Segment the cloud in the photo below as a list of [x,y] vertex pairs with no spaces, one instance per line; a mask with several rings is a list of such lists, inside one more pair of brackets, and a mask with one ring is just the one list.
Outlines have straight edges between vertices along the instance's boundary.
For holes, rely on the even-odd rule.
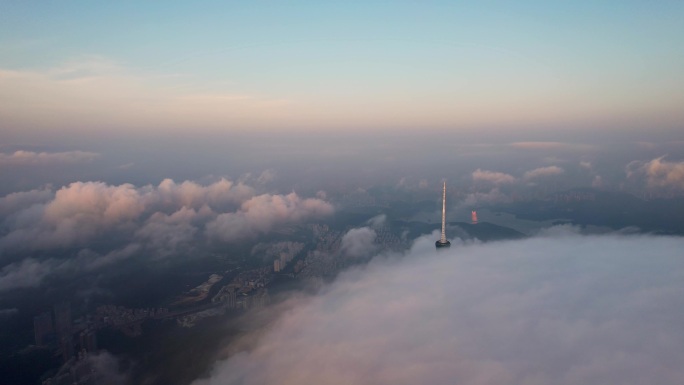
[[168,207],[179,208],[184,206],[198,209],[206,204],[214,208],[219,208],[233,204],[239,204],[250,198],[254,195],[254,189],[241,182],[236,183],[221,177],[217,182],[204,186],[192,181],[185,181],[179,184],[170,179],[164,179],[159,185],[156,190],[152,189],[148,194],[147,201],[151,203],[158,203]]
[[39,165],[66,164],[92,161],[100,155],[96,153],[80,151],[59,152],[53,153],[44,152],[16,151],[10,154],[0,153],[0,166],[34,165]]
[[139,188],[130,184],[111,185],[101,182],[74,182],[55,191],[39,190],[11,194],[0,199],[0,212],[12,214],[5,219],[4,227],[11,230],[0,237],[0,246],[17,249],[47,249],[60,247],[83,246],[93,239],[106,233],[129,232],[139,226],[142,220],[148,227],[140,232],[141,236],[151,235],[152,222],[161,221],[162,215],[175,215],[169,221],[179,218],[189,219],[188,215],[182,216],[177,212],[184,208],[204,212],[204,218],[233,209],[254,196],[252,187],[222,179],[205,186],[189,181],[178,183],[166,178],[157,186],[148,185]]
[[0,292],[23,288],[39,287],[48,276],[71,276],[85,272],[93,271],[131,257],[140,250],[140,245],[134,243],[128,245],[121,249],[111,251],[103,255],[88,249],[81,249],[75,257],[67,259],[50,258],[46,259],[27,258],[4,266],[0,272]]
[[54,268],[55,261],[51,259],[46,262],[42,262],[32,258],[28,258],[18,262],[5,266],[0,272],[0,292],[12,289],[34,287],[38,286],[42,281]]
[[[286,195],[270,194],[254,195],[254,189],[244,184],[222,179],[205,186],[189,181],[178,183],[166,178],[157,186],[149,185],[138,187],[130,184],[112,185],[101,182],[76,182],[53,191],[49,189],[10,194],[0,199],[0,254],[4,265],[0,270],[0,291],[17,288],[38,286],[50,275],[67,276],[99,268],[128,258],[142,251],[149,259],[189,254],[198,247],[203,247],[207,239],[213,242],[235,242],[270,232],[276,227],[331,215],[334,210],[332,205],[320,198],[302,198],[294,192]],[[34,251],[52,251],[61,257],[26,258]]]
[[379,215],[375,216],[370,219],[366,222],[371,227],[375,229],[378,229],[384,227],[386,223],[387,217],[384,213]]
[[45,206],[41,222],[48,230],[42,232],[40,241],[48,245],[65,246],[72,244],[83,244],[97,234],[109,228],[126,225],[138,219],[145,209],[145,204],[141,198],[141,194],[133,185],[127,184],[113,186],[100,182],[75,182],[56,191],[54,199]]
[[49,189],[42,189],[40,190],[36,189],[28,191],[12,193],[0,198],[0,215],[5,216],[24,210],[31,206],[45,203],[52,199],[54,193]]
[[559,175],[564,173],[564,169],[557,166],[550,166],[546,167],[542,167],[532,170],[525,172],[523,177],[525,180],[529,180],[546,177]]
[[526,150],[552,150],[559,151],[557,150],[576,151],[585,151],[592,150],[596,148],[596,146],[592,145],[577,143],[558,142],[550,141],[528,141],[524,142],[514,142],[509,144],[509,146],[514,148]]
[[269,169],[263,171],[257,179],[257,183],[264,184],[272,182],[276,177],[276,173],[275,170]]
[[681,258],[684,239],[640,236],[584,236],[568,234],[515,241],[468,245],[435,252],[432,238],[419,239],[410,253],[402,257],[377,258],[367,266],[348,270],[317,296],[291,299],[283,305],[284,310],[254,344],[217,363],[210,377],[195,381],[194,385],[238,384],[455,384],[471,385],[490,384],[641,384],[645,383],[678,384],[684,379],[684,370],[679,363],[684,355],[681,323],[684,318],[684,262]]
[[340,248],[343,255],[356,258],[371,256],[377,249],[376,245],[374,244],[377,234],[374,230],[368,227],[350,229],[342,238]]
[[672,162],[664,160],[665,155],[647,162],[634,161],[627,165],[626,170],[628,178],[645,178],[648,187],[656,189],[659,188],[671,188],[679,190],[684,190],[684,161],[680,162]]
[[152,252],[157,256],[169,256],[182,251],[187,253],[191,250],[202,222],[213,217],[213,213],[208,206],[203,206],[199,211],[185,206],[171,214],[157,212],[148,218],[142,226],[135,233],[135,238],[142,243]]
[[188,85],[187,78],[144,73],[125,67],[105,58],[92,56],[78,59],[61,66],[41,71],[0,69],[0,117],[5,122],[10,122],[20,129],[63,128],[95,129],[100,128],[134,129],[141,126],[164,129],[193,126],[214,127],[225,127],[227,121],[236,126],[271,125],[292,115],[293,105],[288,100],[259,95],[238,94],[225,89],[209,94],[199,86]]
[[504,173],[478,169],[472,173],[472,178],[474,182],[482,181],[491,183],[496,185],[509,184],[514,183],[516,179],[511,175]]
[[244,238],[250,238],[271,231],[273,227],[291,222],[297,222],[303,220],[328,216],[334,212],[333,206],[323,200],[311,198],[303,199],[293,192],[287,195],[273,195],[265,194],[253,197],[241,204],[239,211],[217,215],[215,220],[207,224],[207,233],[210,238],[228,242],[235,242]]
[[101,351],[96,354],[89,354],[86,359],[90,365],[93,382],[104,385],[117,385],[128,384],[130,379],[128,373],[122,371],[118,359],[108,352],[104,351]]

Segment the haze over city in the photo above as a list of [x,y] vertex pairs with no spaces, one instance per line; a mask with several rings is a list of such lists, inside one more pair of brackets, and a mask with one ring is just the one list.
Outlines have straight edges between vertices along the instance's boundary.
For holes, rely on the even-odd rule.
[[533,1],[462,4],[441,1],[337,3],[288,2],[227,3],[207,2],[181,4],[0,2],[0,378],[12,384],[416,384],[607,384],[681,384],[683,357],[684,198],[684,4],[677,2],[578,2],[559,4]]

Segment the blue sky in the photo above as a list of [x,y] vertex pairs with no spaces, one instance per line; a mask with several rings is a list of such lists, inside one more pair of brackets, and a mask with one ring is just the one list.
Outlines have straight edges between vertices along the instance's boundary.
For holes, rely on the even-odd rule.
[[212,2],[180,3],[94,2],[3,2],[0,23],[0,99],[7,101],[0,111],[2,131],[53,129],[72,127],[183,129],[191,125],[223,130],[247,128],[328,128],[333,129],[430,127],[452,129],[485,126],[600,126],[615,129],[626,126],[680,128],[684,120],[679,108],[684,102],[684,4],[680,2],[484,2],[461,4],[454,2]]

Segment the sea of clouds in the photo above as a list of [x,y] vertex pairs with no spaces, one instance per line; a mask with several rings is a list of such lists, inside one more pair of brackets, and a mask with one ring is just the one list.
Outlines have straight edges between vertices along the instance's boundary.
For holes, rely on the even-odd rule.
[[379,255],[366,265],[350,269],[316,295],[294,296],[276,307],[274,319],[251,343],[242,342],[227,359],[218,359],[209,377],[197,380],[193,385],[244,384],[486,384],[681,384],[684,380],[684,334],[680,333],[684,318],[684,238],[641,235],[585,236],[563,227],[525,240],[463,244],[456,242],[449,250],[434,250],[435,235],[419,238],[405,255]]

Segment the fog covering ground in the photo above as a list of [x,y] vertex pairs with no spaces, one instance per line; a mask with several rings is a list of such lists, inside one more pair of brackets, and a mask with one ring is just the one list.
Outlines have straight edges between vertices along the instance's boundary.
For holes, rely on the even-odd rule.
[[378,255],[369,264],[347,270],[316,296],[295,296],[272,310],[275,318],[267,329],[223,349],[234,355],[218,360],[209,378],[197,380],[193,385],[244,384],[418,384],[613,384],[680,384],[683,378],[684,338],[680,330],[684,316],[684,239],[677,237],[659,237],[644,235],[579,235],[574,228],[563,226],[549,229],[528,240],[464,244],[457,242],[448,250],[434,251],[436,235],[420,237],[405,255]]

